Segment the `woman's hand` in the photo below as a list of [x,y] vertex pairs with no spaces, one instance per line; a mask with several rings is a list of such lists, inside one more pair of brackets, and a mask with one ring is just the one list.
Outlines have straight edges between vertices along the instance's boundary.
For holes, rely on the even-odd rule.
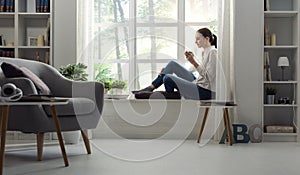
[[194,56],[193,52],[189,51],[187,51],[183,54],[185,54],[187,60],[192,64],[196,62],[194,58]]
[[196,68],[199,66],[197,62],[195,60],[193,52],[189,51],[187,51],[183,54],[185,54],[187,60],[193,65],[194,65],[195,69]]

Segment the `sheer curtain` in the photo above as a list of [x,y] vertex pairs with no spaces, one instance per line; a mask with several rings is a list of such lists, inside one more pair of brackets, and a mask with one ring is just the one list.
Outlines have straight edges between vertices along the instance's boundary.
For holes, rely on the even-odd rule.
[[[218,36],[218,59],[217,63],[216,84],[216,100],[221,101],[235,101],[235,91],[234,68],[234,0],[219,0],[218,3]],[[215,140],[219,139],[223,133],[224,129],[224,124],[219,125],[223,119],[223,111],[220,107],[219,109],[214,109],[214,117],[215,126],[219,126],[217,131],[215,135]],[[235,116],[236,112],[234,111],[230,111],[230,117]],[[233,124],[235,118],[231,118]]]
[[218,32],[218,52],[217,77],[217,87],[216,92],[217,90],[217,97],[216,95],[217,100],[234,100],[235,96],[234,67],[234,54],[233,50],[234,42],[234,25],[233,20],[234,16],[233,14],[234,0],[219,0],[219,16],[218,23],[219,21]]
[[94,10],[94,1],[92,0],[77,0],[77,53],[77,57],[76,59],[77,63],[83,63],[88,66],[87,71],[89,75],[88,79],[91,80],[93,79],[94,69],[94,61],[95,49],[97,46],[96,37],[96,33],[94,27],[95,19]]

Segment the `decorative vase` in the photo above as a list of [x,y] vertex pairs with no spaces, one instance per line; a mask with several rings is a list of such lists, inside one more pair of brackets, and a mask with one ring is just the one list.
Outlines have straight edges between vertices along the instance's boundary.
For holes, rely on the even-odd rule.
[[275,95],[267,95],[267,104],[274,104],[275,102]]
[[78,144],[80,139],[80,131],[70,131],[66,132],[61,133],[63,134],[63,138],[65,142],[65,144]]

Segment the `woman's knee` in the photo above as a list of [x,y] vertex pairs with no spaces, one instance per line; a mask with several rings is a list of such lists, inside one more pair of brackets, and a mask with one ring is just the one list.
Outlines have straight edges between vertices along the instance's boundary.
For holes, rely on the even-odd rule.
[[169,61],[167,65],[167,67],[174,67],[178,65],[179,64],[175,61]]
[[163,79],[163,82],[166,83],[173,82],[172,77],[174,75],[166,74]]

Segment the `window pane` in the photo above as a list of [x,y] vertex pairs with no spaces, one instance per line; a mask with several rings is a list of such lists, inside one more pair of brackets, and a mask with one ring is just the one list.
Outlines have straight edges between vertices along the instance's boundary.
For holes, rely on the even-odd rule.
[[[97,63],[99,64],[95,64],[95,77],[96,77],[98,73],[102,70],[103,71],[103,69],[107,69],[108,70],[107,72],[109,73],[105,74],[108,76],[105,78],[109,77],[114,80],[127,80],[128,82],[129,76],[129,64],[127,63],[108,63],[102,64],[104,63]],[[105,65],[100,68],[99,67],[99,65]],[[103,75],[98,75],[101,77]],[[99,69],[97,69],[98,67]],[[101,73],[103,74],[103,72]]]
[[137,0],[137,22],[172,22],[177,21],[177,0]]
[[216,21],[217,17],[217,12],[218,0],[187,0],[189,1],[184,1],[186,2],[185,6],[185,10],[186,14],[185,13],[186,22],[209,22]]
[[99,40],[99,48],[98,52],[100,53],[99,58],[104,59],[129,59],[129,55],[128,36],[128,27],[118,26],[114,26],[101,32],[97,35],[97,37],[94,42],[98,42]]
[[[137,64],[137,76],[135,79],[137,82],[137,89],[144,88],[150,85],[152,81],[156,78],[158,74],[161,70],[162,68],[166,66],[167,62],[165,63],[152,63],[154,64],[148,63],[141,63]],[[161,87],[156,90],[165,90],[163,84]]]
[[137,51],[138,59],[172,59],[176,58],[177,54],[177,28],[171,27],[162,27],[150,28],[142,27],[137,29]]
[[95,4],[94,7],[96,23],[110,23],[114,22],[115,23],[122,23],[129,20],[129,0],[115,0],[117,1],[109,0],[95,0]]
[[127,63],[110,63],[112,64],[104,63],[96,63],[94,66],[94,76],[96,81],[107,82],[112,82],[115,80],[123,80],[126,82],[126,86],[124,90],[124,92],[128,93],[127,92],[129,79],[129,64]]

